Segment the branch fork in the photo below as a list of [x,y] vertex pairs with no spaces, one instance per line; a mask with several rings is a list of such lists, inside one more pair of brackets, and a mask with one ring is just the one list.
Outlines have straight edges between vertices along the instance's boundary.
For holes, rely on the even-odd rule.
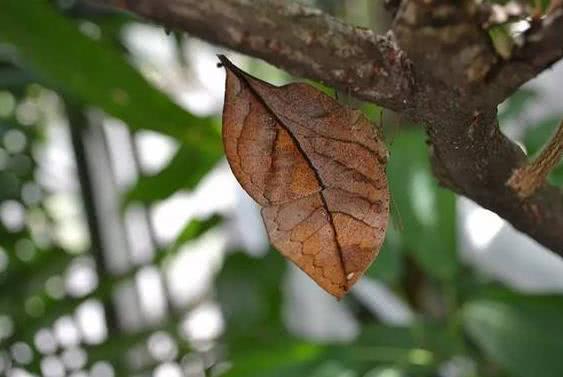
[[[440,179],[447,184],[455,182],[453,189],[504,217],[516,228],[563,256],[563,195],[560,190],[545,183],[545,177],[556,159],[558,147],[547,147],[546,155],[525,167],[526,157],[519,147],[499,132],[496,107],[526,82],[548,68],[563,57],[563,8],[558,6],[536,22],[533,27],[522,35],[523,43],[514,48],[506,59],[498,55],[483,24],[483,3],[475,0],[389,0],[394,16],[392,31],[382,36],[369,30],[348,25],[340,20],[297,3],[280,0],[136,0],[88,0],[95,3],[119,7],[175,30],[182,30],[203,39],[267,61],[295,75],[321,81],[358,98],[376,103],[426,125],[434,156],[439,156]],[[514,197],[526,196],[526,207]],[[505,14],[507,19],[518,16],[512,11]]]

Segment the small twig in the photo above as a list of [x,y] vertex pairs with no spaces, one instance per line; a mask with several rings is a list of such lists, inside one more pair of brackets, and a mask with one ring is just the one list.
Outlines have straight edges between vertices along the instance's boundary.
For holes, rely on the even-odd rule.
[[516,169],[510,178],[506,183],[522,198],[526,198],[533,194],[536,190],[544,184],[547,177],[551,170],[560,162],[563,152],[563,120],[562,120],[557,131],[550,141],[537,158],[529,164],[523,167]]

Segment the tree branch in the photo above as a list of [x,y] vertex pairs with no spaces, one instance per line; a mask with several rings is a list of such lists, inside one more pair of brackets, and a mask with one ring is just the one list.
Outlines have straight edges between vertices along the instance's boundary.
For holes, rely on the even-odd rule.
[[554,63],[562,54],[561,14],[557,10],[526,36],[527,42],[515,52],[511,61],[503,61],[494,49],[487,33],[480,26],[482,16],[475,1],[431,0],[402,0],[392,31],[381,37],[366,29],[350,26],[317,10],[278,0],[90,0],[120,7],[171,28],[182,30],[201,38],[265,60],[294,74],[321,81],[366,100],[375,102],[427,125],[435,171],[441,183],[494,211],[542,244],[563,256],[563,196],[558,189],[546,185],[526,199],[521,199],[505,184],[514,170],[525,163],[525,154],[499,131],[496,116],[497,104],[524,82]]
[[502,61],[496,68],[494,73],[489,79],[488,86],[496,96],[490,99],[486,99],[499,103],[511,95],[516,89],[548,68],[563,57],[563,6],[554,10],[547,16],[529,29],[523,33],[521,45],[514,50],[510,59],[506,61]]
[[403,1],[394,24],[393,30],[399,44],[413,62],[417,91],[415,95],[416,111],[415,117],[421,117],[426,124],[429,137],[434,171],[441,183],[507,219],[513,226],[559,254],[563,255],[563,198],[560,190],[547,185],[525,199],[520,198],[506,183],[514,170],[526,163],[526,157],[522,150],[501,133],[498,125],[496,108],[508,88],[506,84],[501,87],[487,84],[487,80],[495,71],[501,59],[494,49],[487,33],[478,26],[479,8],[474,1],[453,2],[445,0],[423,1]]
[[397,47],[391,35],[379,36],[369,29],[351,26],[316,9],[280,0],[213,0],[209,1],[193,0],[90,0],[94,3],[109,5],[124,9],[170,28],[185,31],[196,37],[266,60],[295,75],[327,83],[359,97],[368,98],[389,108],[400,110],[409,100],[411,79],[406,58]]
[[443,185],[507,219],[515,228],[527,234],[556,253],[563,256],[563,199],[561,190],[550,185],[544,185],[526,198],[521,197],[506,183],[517,168],[526,164],[526,157],[521,149],[504,136],[500,131],[496,117],[496,111],[493,110],[487,113],[476,113],[470,121],[459,118],[457,122],[446,121],[429,123],[427,130],[430,137],[430,153],[435,175]]

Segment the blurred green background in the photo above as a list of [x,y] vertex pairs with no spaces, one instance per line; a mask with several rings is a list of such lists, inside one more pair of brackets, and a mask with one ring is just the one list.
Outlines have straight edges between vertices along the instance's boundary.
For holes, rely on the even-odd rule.
[[[339,303],[324,293],[268,246],[257,210],[232,177],[223,157],[219,125],[225,73],[216,67],[215,53],[227,53],[238,65],[273,84],[298,80],[264,63],[146,23],[138,19],[71,0],[0,0],[0,374],[13,377],[112,376],[223,376],[400,377],[404,376],[485,377],[563,376],[563,262],[504,223],[499,217],[439,187],[431,174],[423,129],[373,105],[356,102],[384,131],[391,155],[388,170],[392,200],[392,217],[384,247],[367,274],[350,295]],[[563,73],[561,64],[536,84],[527,86],[502,105],[499,114],[503,130],[534,155],[549,138],[563,114],[560,104]],[[384,31],[390,21],[380,1],[356,0],[345,1],[320,0],[308,2],[353,23]],[[517,24],[491,33],[501,45]],[[562,165],[549,177],[555,185],[563,182]]]

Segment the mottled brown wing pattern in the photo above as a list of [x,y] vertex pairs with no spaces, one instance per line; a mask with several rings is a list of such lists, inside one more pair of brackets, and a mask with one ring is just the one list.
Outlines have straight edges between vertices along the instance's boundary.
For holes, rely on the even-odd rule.
[[324,289],[340,299],[362,275],[377,255],[383,241],[387,225],[389,209],[389,195],[385,171],[387,151],[373,127],[360,111],[344,107],[330,97],[306,84],[292,84],[281,87],[272,86],[243,72],[224,57],[219,57],[227,70],[226,91],[223,118],[223,138],[227,159],[235,176],[248,194],[263,207],[262,214],[271,243],[285,256],[297,265]]

